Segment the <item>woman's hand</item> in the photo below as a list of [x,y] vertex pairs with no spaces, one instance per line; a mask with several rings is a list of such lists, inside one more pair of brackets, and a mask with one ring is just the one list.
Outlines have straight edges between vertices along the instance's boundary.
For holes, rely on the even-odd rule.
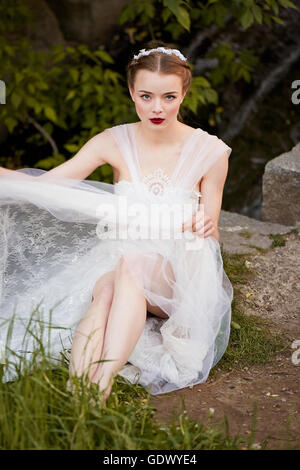
[[191,227],[192,228],[192,232],[196,232],[196,235],[201,236],[205,238],[209,236],[214,236],[218,241],[218,229],[216,225],[210,216],[202,210],[198,210],[194,215],[192,219],[186,222],[182,226],[182,232]]
[[36,179],[37,177],[32,176],[24,173],[2,167],[0,167],[0,177],[3,177],[8,178],[14,180],[23,180],[27,181],[31,180],[31,181]]

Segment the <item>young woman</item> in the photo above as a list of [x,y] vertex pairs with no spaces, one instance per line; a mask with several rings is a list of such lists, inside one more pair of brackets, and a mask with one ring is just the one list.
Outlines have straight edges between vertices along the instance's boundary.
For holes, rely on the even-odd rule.
[[[187,59],[176,49],[159,47],[140,51],[128,64],[127,73],[129,91],[140,120],[134,123],[116,125],[90,139],[73,158],[50,171],[27,169],[12,171],[0,168],[0,223],[3,249],[2,278],[1,316],[9,320],[17,299],[23,315],[28,316],[30,308],[42,296],[43,319],[49,318],[49,307],[64,296],[62,303],[53,309],[51,320],[63,330],[76,329],[72,340],[70,362],[70,378],[87,376],[89,383],[97,383],[105,402],[111,391],[113,377],[118,373],[133,383],[140,383],[154,394],[164,393],[206,381],[210,370],[220,359],[226,350],[229,338],[233,289],[223,267],[219,244],[218,222],[231,149],[220,139],[199,128],[194,129],[178,120],[180,106],[190,85],[191,73]],[[108,203],[114,210],[121,196],[130,204],[142,203],[143,215],[154,206],[170,208],[172,204],[193,204],[192,216],[181,220],[176,235],[189,231],[191,236],[176,238],[170,230],[166,238],[149,237],[139,238],[106,238],[102,228],[95,237],[96,210]],[[108,162],[114,170],[114,185],[85,180],[97,167]],[[58,355],[62,348],[60,332],[55,328],[48,346],[52,356]],[[12,336],[11,351],[19,350],[25,327],[19,326]],[[109,219],[109,229],[121,228],[121,220]],[[157,219],[148,217],[145,226],[153,228]],[[31,254],[25,253],[31,238]],[[197,204],[200,195],[200,209]]]

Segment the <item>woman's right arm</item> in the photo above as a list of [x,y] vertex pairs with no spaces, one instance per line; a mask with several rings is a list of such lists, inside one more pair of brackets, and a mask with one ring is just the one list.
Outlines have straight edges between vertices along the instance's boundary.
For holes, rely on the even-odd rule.
[[12,176],[14,178],[20,179],[47,178],[49,174],[55,176],[61,177],[60,176],[72,179],[84,180],[86,178],[98,167],[106,163],[111,164],[112,142],[110,134],[108,130],[104,130],[104,131],[96,135],[86,142],[78,152],[72,158],[37,177],[33,177],[20,172],[15,171],[0,167],[0,176],[8,177]]

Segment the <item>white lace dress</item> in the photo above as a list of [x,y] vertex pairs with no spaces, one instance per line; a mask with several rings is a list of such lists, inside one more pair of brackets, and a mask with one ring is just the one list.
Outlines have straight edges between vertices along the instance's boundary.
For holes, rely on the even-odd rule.
[[[123,180],[113,185],[89,180],[81,181],[52,176],[50,172],[31,168],[19,170],[9,177],[0,177],[0,342],[3,357],[8,361],[4,371],[4,380],[13,380],[16,376],[14,364],[20,363],[18,357],[30,359],[36,343],[26,329],[32,312],[34,320],[32,324],[41,335],[44,347],[54,361],[70,350],[73,336],[77,326],[89,307],[95,282],[103,274],[114,269],[121,255],[126,262],[134,279],[150,304],[161,307],[168,316],[167,320],[148,314],[144,329],[127,363],[118,373],[133,383],[140,383],[154,395],[169,392],[206,381],[210,371],[222,357],[227,347],[229,338],[233,289],[224,269],[219,244],[214,237],[199,237],[189,230],[181,232],[182,222],[190,219],[198,208],[198,193],[192,190],[202,177],[225,151],[229,157],[231,150],[220,138],[196,128],[184,144],[172,175],[168,175],[160,168],[147,175],[142,174],[133,124],[119,124],[109,129],[117,143],[132,180]],[[13,317],[14,322],[11,336],[8,330]]]

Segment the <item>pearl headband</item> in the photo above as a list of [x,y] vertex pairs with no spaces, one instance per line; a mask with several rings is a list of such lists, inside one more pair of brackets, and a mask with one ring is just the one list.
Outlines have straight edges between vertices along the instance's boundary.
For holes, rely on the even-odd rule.
[[158,48],[151,49],[147,51],[145,50],[147,49],[142,49],[140,50],[138,55],[134,55],[133,59],[138,60],[141,56],[145,56],[151,54],[152,52],[159,51],[170,55],[173,54],[174,54],[180,58],[181,60],[185,61],[188,59],[187,58],[183,56],[183,55],[179,50],[175,49],[167,49],[163,47],[156,47]]

